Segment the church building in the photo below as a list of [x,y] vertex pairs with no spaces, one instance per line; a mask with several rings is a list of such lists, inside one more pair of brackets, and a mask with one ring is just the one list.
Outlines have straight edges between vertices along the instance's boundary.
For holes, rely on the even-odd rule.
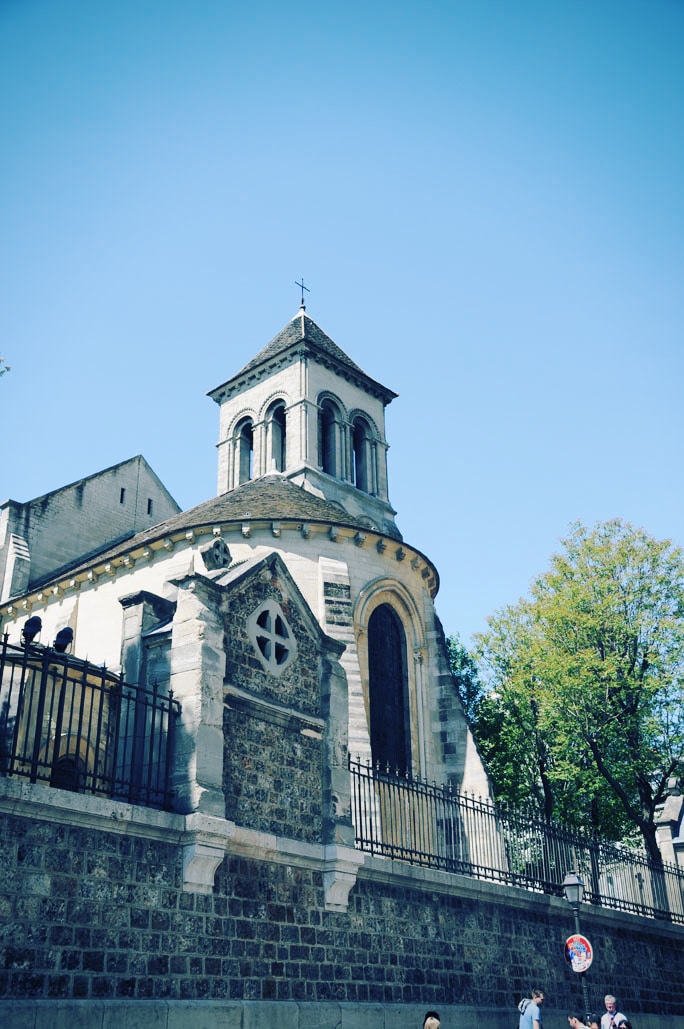
[[[297,314],[251,361],[208,393],[218,407],[218,495],[183,513],[140,457],[24,506],[4,506],[5,547],[0,556],[0,988],[5,1024],[43,1029],[64,1025],[119,1029],[142,1025],[170,1029],[312,1029],[316,1026],[387,1029],[419,1025],[430,1008],[461,1029],[504,1029],[532,984],[553,988],[557,1013],[577,1002],[561,943],[573,929],[567,902],[516,874],[534,857],[502,829],[450,670],[445,639],[434,605],[440,579],[428,556],[401,536],[390,499],[385,412],[396,395],[353,362],[307,314],[303,304]],[[645,925],[636,915],[595,910],[590,927],[610,985],[635,1006],[638,989],[660,977],[658,1025],[673,1028],[684,999],[675,968],[684,953],[684,928]],[[511,868],[513,877],[494,879],[495,868]]]
[[[442,630],[433,606],[439,577],[428,557],[402,539],[389,498],[385,408],[397,395],[366,374],[307,315],[303,304],[296,316],[241,370],[208,394],[219,407],[218,496],[91,554],[90,540],[67,564],[37,578],[37,586],[7,600],[1,609],[3,629],[18,640],[27,617],[38,614],[42,623],[40,641],[49,645],[62,628],[73,631],[72,653],[123,672],[129,684],[170,686],[186,713],[191,689],[175,669],[174,653],[185,591],[211,585],[212,606],[220,622],[247,567],[266,568],[276,554],[286,570],[290,588],[321,634],[339,644],[338,658],[347,686],[347,719],[333,729],[350,753],[377,766],[488,795],[488,786],[450,675]],[[273,701],[285,706],[285,683],[299,677],[298,642],[284,596],[274,595],[251,611],[242,610],[244,646],[252,654],[240,672],[240,690],[257,693],[266,688]],[[178,784],[180,807],[192,811],[202,788]],[[236,688],[235,655],[226,651],[225,698]],[[126,489],[115,484],[109,503],[115,511]],[[79,538],[78,526],[70,534],[60,525],[53,537]],[[206,727],[202,714],[188,744]],[[209,776],[220,793],[219,768]],[[145,511],[161,507],[147,498]],[[255,681],[245,678],[245,668],[254,671]]]

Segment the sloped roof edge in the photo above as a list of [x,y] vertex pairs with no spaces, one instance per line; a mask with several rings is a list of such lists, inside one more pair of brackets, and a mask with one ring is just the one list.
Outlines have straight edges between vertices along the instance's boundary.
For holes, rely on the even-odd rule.
[[360,381],[382,397],[387,404],[398,395],[368,375],[301,309],[292,320],[236,374],[217,387],[209,391],[207,395],[219,403],[224,392],[230,387],[237,387],[241,381],[269,362],[304,344],[308,346],[314,356],[324,361],[332,361],[344,373]]

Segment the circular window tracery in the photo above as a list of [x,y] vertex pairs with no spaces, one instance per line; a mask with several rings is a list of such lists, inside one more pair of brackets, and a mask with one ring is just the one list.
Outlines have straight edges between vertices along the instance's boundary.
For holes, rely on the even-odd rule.
[[248,623],[249,634],[258,656],[265,669],[273,675],[279,676],[294,659],[296,655],[296,641],[279,604],[273,600],[267,600],[250,616]]

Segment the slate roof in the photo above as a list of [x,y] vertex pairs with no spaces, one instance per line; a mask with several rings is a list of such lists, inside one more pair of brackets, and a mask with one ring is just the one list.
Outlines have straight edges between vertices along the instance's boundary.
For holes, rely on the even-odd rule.
[[341,506],[321,498],[302,487],[279,475],[275,474],[248,481],[233,490],[209,500],[165,523],[167,532],[214,522],[261,520],[293,520],[326,522],[360,528],[367,527],[365,523],[347,513]]
[[220,402],[220,393],[228,387],[232,387],[264,365],[295,347],[306,344],[313,356],[336,365],[342,373],[360,381],[383,399],[386,404],[398,395],[370,377],[301,309],[296,316],[253,358],[235,375],[221,385],[210,391],[207,395]]
[[[60,569],[60,577],[90,567],[96,562],[111,560],[136,548],[165,536],[211,524],[264,520],[283,521],[320,522],[368,531],[368,523],[351,515],[338,505],[320,498],[304,488],[279,475],[270,475],[248,481],[232,491],[222,494],[143,531],[88,555],[88,561],[80,560],[70,567]],[[57,578],[53,573],[42,581],[32,584],[32,589],[44,586]]]

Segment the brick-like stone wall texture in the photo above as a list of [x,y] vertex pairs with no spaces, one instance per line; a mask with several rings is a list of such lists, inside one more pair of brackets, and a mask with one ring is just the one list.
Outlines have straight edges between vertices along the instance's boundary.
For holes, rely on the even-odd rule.
[[271,723],[252,712],[227,708],[224,713],[224,776],[223,787],[226,800],[226,817],[244,827],[308,842],[322,842],[322,742],[300,734],[298,725],[286,726]]
[[[469,896],[456,896],[361,877],[353,888],[348,911],[325,911],[321,875],[316,870],[228,856],[218,870],[212,895],[182,893],[180,848],[173,845],[9,815],[0,817],[0,998],[252,999],[402,1003],[496,1006],[514,1012],[515,1003],[536,983],[545,988],[549,1007],[568,1010],[577,1003],[579,988],[562,955],[562,942],[573,930],[570,909],[564,921],[551,913],[538,913],[531,907]],[[601,970],[587,972],[590,994],[596,1004],[609,988],[638,1024],[639,1012],[684,1015],[684,940],[643,919],[635,929],[587,923],[585,929],[601,958]]]
[[[320,716],[320,677],[321,673],[320,642],[305,624],[299,609],[299,599],[289,597],[281,588],[277,575],[257,575],[247,583],[244,588],[231,596],[225,620],[226,682],[281,705],[295,709],[303,714]],[[266,671],[258,658],[247,628],[248,618],[267,599],[272,599],[280,605],[297,643],[297,658],[277,678]]]
[[[229,702],[224,712],[224,760],[223,787],[226,800],[226,817],[245,827],[308,842],[322,842],[322,776],[323,744],[320,737],[302,734],[303,723],[295,717],[286,721],[269,719],[268,712],[256,706],[236,707]],[[321,672],[320,637],[306,625],[301,615],[299,598],[288,598],[274,573],[256,575],[231,596],[225,621],[226,683],[306,717],[321,717]],[[296,659],[277,677],[269,674],[262,666],[247,628],[248,618],[266,600],[274,600],[280,605],[297,645]]]

